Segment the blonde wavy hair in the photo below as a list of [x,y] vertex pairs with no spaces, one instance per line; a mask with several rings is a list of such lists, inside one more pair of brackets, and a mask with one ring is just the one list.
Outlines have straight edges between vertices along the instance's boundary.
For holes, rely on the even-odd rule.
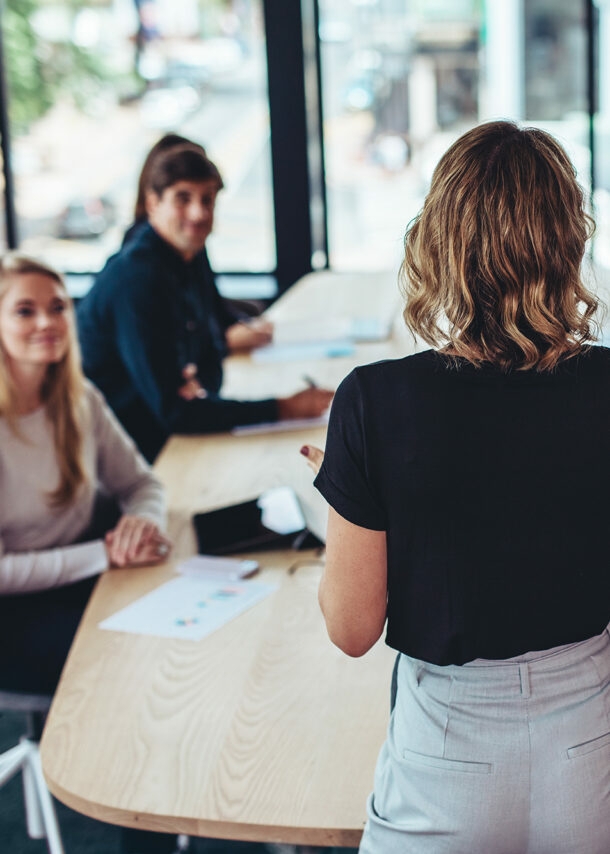
[[[51,506],[64,506],[72,502],[80,486],[86,478],[83,461],[83,436],[82,405],[84,385],[72,303],[68,297],[63,278],[57,271],[35,259],[15,252],[8,252],[0,260],[0,303],[17,277],[33,273],[48,277],[61,286],[67,300],[67,312],[69,335],[69,344],[65,356],[58,362],[48,366],[41,393],[48,417],[52,425],[60,475],[59,485],[48,497]],[[7,362],[3,345],[0,338],[0,416],[4,416],[17,435],[17,394]]]
[[411,331],[430,344],[476,365],[490,362],[505,371],[516,369],[552,370],[560,360],[571,357],[597,337],[593,319],[599,300],[582,285],[581,268],[586,242],[593,232],[593,222],[584,209],[584,197],[569,158],[555,139],[540,129],[519,127],[512,122],[498,121],[480,125],[464,134],[448,150],[437,165],[422,211],[409,226],[405,238],[405,256],[401,269],[401,282],[406,301],[403,318]]

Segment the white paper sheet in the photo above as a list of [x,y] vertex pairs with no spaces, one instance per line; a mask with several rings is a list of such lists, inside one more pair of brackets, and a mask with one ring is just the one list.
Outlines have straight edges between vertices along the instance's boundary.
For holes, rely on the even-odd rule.
[[307,342],[291,344],[271,344],[254,350],[251,355],[253,361],[261,363],[271,363],[300,360],[307,360],[349,356],[355,351],[355,345],[350,341],[345,339],[325,342]]
[[162,585],[100,623],[101,629],[172,638],[199,640],[222,626],[275,591],[279,585],[254,581],[224,582],[181,576]]
[[274,327],[272,347],[330,346],[347,342],[378,341],[387,339],[391,332],[393,317],[384,318],[372,316],[359,318],[343,317],[318,317],[314,319],[287,321],[278,321]]
[[217,581],[238,581],[250,577],[259,570],[259,565],[257,561],[250,559],[241,559],[202,555],[195,555],[177,564],[175,568],[178,574],[195,578]]
[[285,320],[274,323],[273,344],[279,346],[325,344],[340,341],[351,341],[352,320],[348,317],[320,317],[313,319]]
[[314,418],[283,420],[275,422],[264,423],[234,427],[230,432],[234,435],[242,435],[291,431],[306,429],[321,426],[327,426],[329,418],[329,410],[320,417]]

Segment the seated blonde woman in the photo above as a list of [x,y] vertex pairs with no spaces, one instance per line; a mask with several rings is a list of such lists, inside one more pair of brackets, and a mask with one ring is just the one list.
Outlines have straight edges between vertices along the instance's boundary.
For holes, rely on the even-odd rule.
[[[98,575],[111,568],[156,564],[166,559],[170,545],[164,535],[165,509],[161,486],[96,389],[82,376],[72,306],[60,274],[34,259],[9,252],[0,262],[0,648],[12,651],[0,657],[0,685],[1,689],[53,693],[83,609]],[[109,526],[95,516],[101,498],[119,507]]]

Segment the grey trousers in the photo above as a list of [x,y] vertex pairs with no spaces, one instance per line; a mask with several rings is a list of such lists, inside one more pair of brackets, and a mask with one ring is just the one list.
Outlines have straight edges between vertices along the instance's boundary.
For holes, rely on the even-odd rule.
[[599,636],[583,642],[502,661],[477,660],[466,665],[439,667],[401,655],[397,675],[397,701],[390,718],[388,735],[379,755],[360,854],[610,854],[610,636],[607,630]]

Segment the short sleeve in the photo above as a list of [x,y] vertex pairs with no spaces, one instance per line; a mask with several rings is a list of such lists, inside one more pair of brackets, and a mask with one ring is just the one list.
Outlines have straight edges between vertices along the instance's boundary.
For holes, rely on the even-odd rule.
[[354,371],[345,378],[336,391],[331,408],[324,461],[314,484],[327,501],[342,517],[356,525],[373,530],[386,530],[387,525],[385,510],[376,492],[373,480],[374,472],[373,451],[366,427],[366,401],[357,372]]

